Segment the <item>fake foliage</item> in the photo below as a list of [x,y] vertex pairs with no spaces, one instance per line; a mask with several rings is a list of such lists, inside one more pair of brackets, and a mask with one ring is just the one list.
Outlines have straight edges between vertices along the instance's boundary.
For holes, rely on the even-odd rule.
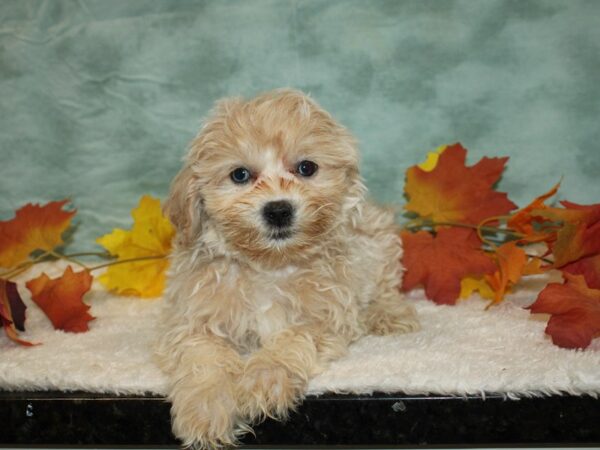
[[559,184],[520,209],[503,193],[495,190],[508,158],[484,158],[471,167],[465,165],[467,151],[458,143],[434,151],[423,164],[407,169],[405,191],[408,201],[405,206],[409,220],[401,234],[404,246],[403,262],[406,268],[403,283],[404,291],[422,285],[428,298],[439,304],[453,304],[475,292],[490,300],[490,306],[500,303],[524,277],[554,270],[562,272],[563,283],[549,283],[528,308],[533,313],[550,314],[546,330],[555,345],[567,348],[587,348],[594,338],[600,336],[600,204],[580,205],[567,201],[560,202],[560,206],[549,206],[545,203],[558,192]]
[[[132,212],[134,223],[131,230],[116,229],[111,233],[96,239],[107,251],[72,254],[65,253],[61,250],[64,243],[61,236],[72,225],[71,220],[76,212],[63,209],[69,201],[51,202],[42,206],[28,204],[18,210],[12,220],[0,222],[0,318],[7,336],[21,345],[36,345],[19,338],[18,331],[24,331],[25,313],[26,308],[19,294],[19,287],[13,280],[39,262],[62,259],[70,263],[62,275],[53,279],[44,273],[36,278],[26,281],[25,286],[30,292],[32,300],[44,312],[55,328],[69,332],[86,332],[89,328],[88,323],[95,318],[87,312],[90,308],[84,301],[84,296],[91,288],[95,273],[100,269],[107,269],[96,278],[106,288],[118,294],[142,297],[157,297],[162,293],[174,229],[169,221],[162,213],[159,200],[143,195],[138,206]],[[109,261],[91,266],[79,260],[83,256],[97,257]]]
[[[401,233],[404,246],[403,263],[406,269],[402,288],[408,291],[422,284],[428,298],[437,303],[451,305],[475,292],[490,300],[490,306],[500,303],[525,277],[556,269],[562,272],[563,283],[549,283],[529,308],[532,313],[550,314],[546,330],[556,345],[569,348],[586,348],[593,338],[600,336],[600,205],[580,205],[565,201],[554,207],[545,203],[558,192],[558,184],[520,210],[505,194],[494,189],[509,158],[484,158],[473,166],[465,166],[467,151],[459,144],[441,147],[430,154],[424,163],[409,168],[406,173],[406,215],[409,219]],[[96,241],[107,251],[73,254],[65,253],[63,235],[71,228],[76,209],[66,210],[67,200],[51,202],[43,206],[28,204],[19,209],[13,219],[0,223],[0,320],[8,338],[21,345],[37,345],[18,337],[25,328],[26,308],[18,291],[24,288],[17,283],[35,263],[60,259],[70,263],[61,276],[51,279],[45,273],[24,283],[36,305],[46,314],[55,328],[70,332],[86,332],[93,319],[84,298],[95,279],[107,289],[117,294],[141,297],[157,297],[162,294],[174,230],[168,219],[162,215],[159,200],[144,195],[132,213],[134,221],[131,230],[116,229]],[[80,260],[82,256],[101,258],[106,261],[96,265],[89,265]]]

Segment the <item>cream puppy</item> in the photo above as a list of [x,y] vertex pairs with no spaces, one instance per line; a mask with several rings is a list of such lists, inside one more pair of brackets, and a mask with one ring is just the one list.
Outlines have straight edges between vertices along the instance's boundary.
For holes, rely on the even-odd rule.
[[366,189],[359,175],[356,143],[349,133],[308,96],[293,90],[273,90],[249,101],[230,99],[219,102],[192,143],[182,169],[173,182],[166,210],[177,230],[166,296],[165,329],[157,351],[160,365],[169,377],[174,432],[185,444],[207,449],[235,443],[251,424],[268,417],[283,418],[301,401],[309,379],[324,369],[329,362],[345,354],[349,344],[367,333],[382,334],[407,332],[419,328],[414,309],[403,301],[398,289],[402,274],[400,262],[402,250],[393,214],[365,200]]

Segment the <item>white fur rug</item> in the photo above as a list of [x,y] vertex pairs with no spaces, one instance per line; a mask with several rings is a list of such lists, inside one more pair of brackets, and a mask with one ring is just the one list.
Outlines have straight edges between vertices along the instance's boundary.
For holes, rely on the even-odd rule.
[[[502,393],[511,396],[539,395],[561,393],[596,395],[600,393],[600,339],[596,339],[586,351],[563,350],[553,345],[544,333],[545,318],[535,317],[520,307],[532,302],[546,280],[538,279],[532,281],[499,306],[485,311],[486,302],[474,297],[453,307],[436,305],[424,299],[422,291],[413,291],[408,296],[416,306],[422,322],[422,331],[408,335],[384,337],[367,336],[353,345],[347,357],[336,362],[325,372],[310,382],[309,393],[338,392],[369,393],[373,391],[462,395],[469,394]],[[91,329],[87,333],[73,334],[56,331],[29,297],[27,289],[20,286],[20,293],[28,306],[25,339],[42,342],[40,346],[28,348],[15,345],[4,336],[0,336],[0,390],[83,390],[97,392],[138,394],[149,392],[160,394],[165,393],[166,379],[151,360],[151,348],[156,335],[162,302],[112,296],[96,285],[86,299],[96,320],[90,322]],[[36,269],[35,275],[43,269],[52,277],[62,273],[62,267],[48,265]]]

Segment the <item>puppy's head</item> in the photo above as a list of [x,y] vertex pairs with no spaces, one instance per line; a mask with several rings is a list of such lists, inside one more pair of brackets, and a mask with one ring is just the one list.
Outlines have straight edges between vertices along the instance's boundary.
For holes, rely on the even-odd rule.
[[289,90],[277,90],[248,101],[232,99],[219,102],[192,144],[183,169],[175,179],[166,210],[179,231],[179,245],[190,246],[200,240],[212,248],[273,266],[289,263],[314,255],[344,221],[349,220],[349,213],[362,198],[363,187],[358,175],[358,161],[355,143],[352,137],[312,100],[300,92]]

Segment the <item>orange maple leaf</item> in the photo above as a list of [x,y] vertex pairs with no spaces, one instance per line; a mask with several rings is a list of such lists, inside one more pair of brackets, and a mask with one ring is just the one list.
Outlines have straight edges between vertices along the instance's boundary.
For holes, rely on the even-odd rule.
[[13,219],[0,222],[0,267],[8,268],[13,267],[26,260],[31,253],[36,250],[50,251],[63,243],[61,235],[70,225],[71,219],[77,211],[63,211],[62,208],[69,200],[51,202],[43,206],[28,204],[19,209]]
[[551,283],[542,290],[534,303],[529,308],[532,313],[546,313],[551,315],[546,328],[546,333],[550,335],[554,344],[567,348],[586,348],[594,337],[600,336],[600,290],[588,287],[583,276],[563,273],[565,284]]
[[544,221],[537,215],[531,215],[534,210],[538,212],[549,208],[545,205],[545,201],[555,195],[560,187],[560,183],[557,183],[551,190],[535,199],[527,206],[514,213],[507,221],[507,226],[511,229],[525,235],[519,239],[519,242],[524,243],[546,242],[554,240],[556,234],[554,230],[536,228],[535,224],[539,224]]
[[560,202],[565,208],[549,208],[533,211],[532,214],[557,223],[561,224],[556,234],[555,240],[549,243],[554,259],[553,267],[558,268],[588,256],[600,253],[600,204],[588,205],[580,205],[566,201]]
[[441,304],[455,304],[461,289],[461,280],[467,276],[477,276],[494,272],[496,266],[491,258],[481,250],[481,242],[475,231],[463,228],[440,228],[435,236],[425,230],[414,233],[403,231],[401,235],[404,247],[403,263],[406,270],[403,281],[403,290],[410,290],[419,285],[424,286],[427,297]]
[[405,206],[406,210],[416,213],[421,217],[438,223],[455,222],[477,225],[485,219],[506,214],[517,207],[508,199],[507,194],[494,191],[493,187],[502,174],[507,158],[484,158],[472,167],[466,167],[465,163],[467,151],[459,143],[447,147],[439,156],[439,160],[432,171],[426,171],[416,166],[407,169],[405,191],[410,201]]
[[13,341],[22,345],[29,346],[35,345],[18,337],[18,331],[25,331],[24,327],[26,306],[22,301],[15,283],[0,278],[0,321],[4,329],[7,336]]
[[506,294],[513,286],[517,284],[523,275],[529,275],[541,273],[540,264],[540,259],[535,259],[529,260],[524,250],[517,246],[517,241],[512,241],[503,244],[495,250],[494,255],[498,268],[492,275],[485,275],[485,279],[488,284],[494,293],[493,304],[501,302]]
[[509,242],[502,245],[496,249],[495,256],[498,265],[498,269],[491,275],[486,275],[486,280],[490,286],[494,291],[494,296],[493,303],[497,303],[501,302],[509,288],[518,282],[522,275],[523,270],[527,261],[527,257],[524,250],[516,246],[516,242]]
[[88,330],[88,322],[95,318],[88,313],[90,307],[83,302],[83,295],[90,289],[93,278],[87,270],[75,273],[69,265],[62,276],[52,280],[44,273],[37,278],[27,282],[26,286],[31,292],[32,298],[48,317],[55,328],[70,332],[84,332]]
[[527,261],[524,251],[517,247],[516,249],[506,249],[500,250],[500,254],[504,254],[503,256],[492,254],[499,268],[491,275],[487,274],[481,277],[475,277],[469,276],[461,280],[461,289],[460,298],[468,298],[473,292],[478,291],[481,297],[492,300],[491,305],[501,302],[506,294],[511,291],[512,287],[519,281],[522,276],[540,274],[544,272],[541,266],[541,260],[536,258],[532,258]]

